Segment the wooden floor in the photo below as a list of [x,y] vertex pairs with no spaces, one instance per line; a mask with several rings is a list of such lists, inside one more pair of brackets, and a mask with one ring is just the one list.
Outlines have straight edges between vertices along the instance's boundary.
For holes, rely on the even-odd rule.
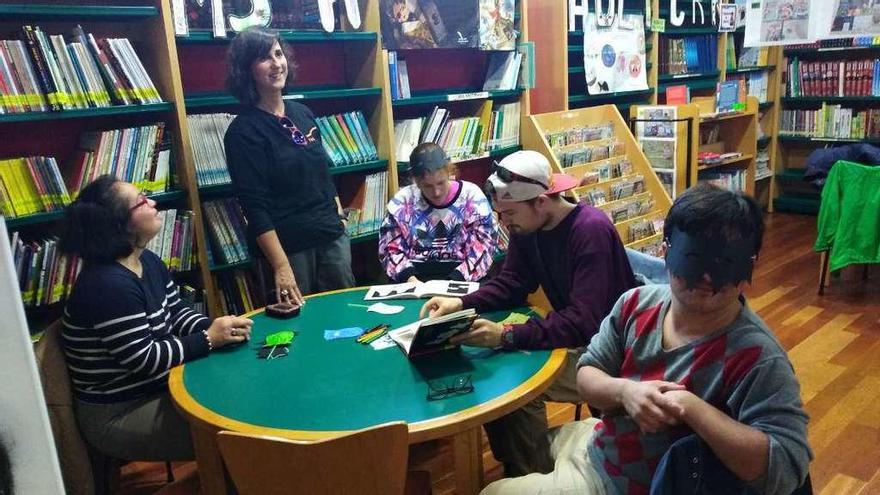
[[[810,249],[815,238],[815,216],[768,214],[764,246],[749,295],[750,303],[776,333],[789,353],[801,383],[803,400],[810,415],[809,438],[816,457],[810,469],[816,494],[828,495],[857,494],[880,494],[880,266],[873,267],[866,282],[861,269],[844,271],[841,278],[834,278],[824,296],[817,296],[819,257]],[[189,480],[177,486],[164,486],[164,466],[160,464],[134,463],[124,467],[119,492],[126,494],[147,494],[162,489],[163,493],[192,493],[194,463],[183,463],[175,466],[176,475]],[[451,453],[445,445],[413,451],[411,463],[431,471],[435,494],[454,493]],[[548,411],[552,425],[570,421],[574,415],[572,406],[551,404]],[[500,469],[486,446],[484,461],[487,482],[500,477]]]

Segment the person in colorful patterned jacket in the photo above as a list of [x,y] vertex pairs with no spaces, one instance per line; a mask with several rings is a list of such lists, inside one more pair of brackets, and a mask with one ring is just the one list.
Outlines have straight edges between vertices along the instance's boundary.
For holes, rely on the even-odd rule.
[[742,194],[702,183],[681,195],[670,209],[664,227],[670,284],[638,287],[622,295],[579,360],[577,383],[582,397],[602,413],[601,417],[570,423],[551,433],[555,472],[500,480],[488,486],[483,493],[648,494],[659,462],[676,440],[695,433],[731,474],[758,493],[788,495],[804,483],[812,455],[806,436],[808,418],[803,409],[798,381],[787,355],[765,323],[747,306],[742,294],[749,283],[762,241],[763,221],[755,202]]
[[380,229],[379,252],[380,260],[389,278],[396,282],[414,282],[435,279],[477,281],[485,277],[492,264],[497,242],[497,231],[490,204],[480,188],[469,182],[453,179],[455,168],[439,145],[427,141],[417,146],[410,155],[410,168],[415,184],[401,188],[387,206],[387,213]]

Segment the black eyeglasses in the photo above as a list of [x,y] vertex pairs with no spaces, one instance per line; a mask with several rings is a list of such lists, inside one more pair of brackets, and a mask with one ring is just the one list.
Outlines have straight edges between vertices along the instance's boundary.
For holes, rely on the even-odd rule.
[[540,181],[513,172],[502,166],[497,161],[493,163],[493,172],[502,182],[509,183],[515,181],[529,183],[541,186],[545,189],[549,189],[548,185]]
[[280,125],[284,128],[290,132],[291,138],[293,143],[298,146],[305,146],[307,142],[305,135],[301,131],[293,122],[293,121],[286,116],[279,116],[278,119]]
[[438,381],[428,382],[428,389],[427,400],[431,401],[444,399],[452,396],[468,394],[474,391],[474,387],[471,380],[471,375],[464,375],[456,378],[450,383],[446,383]]

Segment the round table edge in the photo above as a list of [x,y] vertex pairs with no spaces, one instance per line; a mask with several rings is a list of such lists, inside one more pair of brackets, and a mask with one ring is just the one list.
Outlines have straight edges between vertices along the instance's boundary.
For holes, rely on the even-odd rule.
[[[417,443],[448,436],[480,426],[515,410],[536,398],[554,381],[561,371],[567,357],[568,349],[553,349],[547,360],[538,371],[521,384],[505,393],[488,401],[448,415],[407,424],[409,431],[410,443]],[[175,404],[188,420],[208,428],[305,441],[313,441],[324,440],[349,434],[358,430],[293,430],[259,426],[229,418],[219,414],[203,406],[190,395],[184,384],[184,376],[185,364],[172,368],[169,378],[169,390]],[[327,292],[306,297],[306,299],[317,296],[364,289],[364,286]],[[246,317],[263,312],[262,308],[242,315]],[[537,312],[544,313],[537,308],[533,308]]]

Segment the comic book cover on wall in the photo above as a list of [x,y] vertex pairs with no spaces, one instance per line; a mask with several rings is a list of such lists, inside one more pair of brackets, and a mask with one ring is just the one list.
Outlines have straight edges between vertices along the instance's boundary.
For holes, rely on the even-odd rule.
[[616,92],[644,90],[648,89],[646,73],[644,21],[642,15],[630,15],[616,16],[610,27],[601,27],[596,23],[596,14],[590,13],[585,21],[584,44],[584,63],[587,92],[592,95]]
[[383,45],[387,50],[406,49],[451,48],[475,48],[479,46],[479,0],[380,0],[380,21]]
[[[223,13],[228,31],[240,31],[251,25],[262,25],[273,29],[284,30],[300,29],[304,30],[315,29],[322,29],[318,9],[318,0],[222,0]],[[187,23],[190,30],[212,30],[212,23],[211,0],[186,0]]]
[[514,50],[516,45],[516,32],[514,28],[514,16],[515,4],[514,0],[480,0],[480,19],[479,32],[480,50]]

